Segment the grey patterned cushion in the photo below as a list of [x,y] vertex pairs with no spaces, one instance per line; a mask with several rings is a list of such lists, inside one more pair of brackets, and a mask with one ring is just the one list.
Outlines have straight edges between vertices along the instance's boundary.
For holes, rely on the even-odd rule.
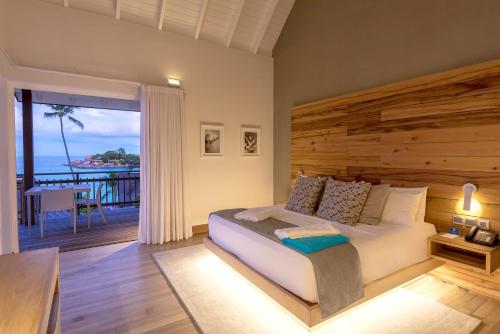
[[290,195],[285,209],[296,212],[311,215],[316,211],[317,205],[323,189],[325,181],[325,178],[299,176]]
[[359,182],[343,182],[329,178],[326,183],[324,193],[316,215],[321,218],[338,222],[344,224],[355,225],[358,219],[371,186],[371,183]]

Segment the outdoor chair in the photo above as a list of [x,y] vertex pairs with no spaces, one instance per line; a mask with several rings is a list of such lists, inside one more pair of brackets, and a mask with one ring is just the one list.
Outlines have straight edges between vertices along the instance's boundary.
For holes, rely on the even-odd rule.
[[66,189],[62,188],[62,189],[41,189],[40,218],[40,226],[41,238],[45,237],[44,236],[44,232],[45,226],[48,223],[47,214],[49,212],[72,211],[72,215],[74,234],[76,234],[76,203],[74,197],[74,190],[71,188]]
[[[92,208],[95,207],[97,208],[105,224],[109,223],[108,222],[103,210],[101,198],[101,194],[103,185],[102,183],[98,186],[97,190],[94,195],[94,198],[89,199],[90,205]],[[77,199],[76,201],[77,205],[86,206],[87,204],[87,199]]]

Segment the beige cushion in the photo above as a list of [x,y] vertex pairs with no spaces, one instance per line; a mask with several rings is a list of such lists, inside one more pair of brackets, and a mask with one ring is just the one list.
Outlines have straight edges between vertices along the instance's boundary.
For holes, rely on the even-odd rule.
[[394,192],[390,191],[384,209],[382,216],[382,223],[403,224],[411,224],[416,221],[416,217],[419,206],[420,200],[422,195],[421,193],[401,192]]
[[330,177],[327,181],[323,195],[316,215],[321,218],[344,224],[355,225],[357,222],[364,203],[371,186],[371,183],[359,182],[344,182],[336,180]]
[[427,192],[428,187],[412,188],[408,188],[392,187],[388,190],[391,192],[405,192],[409,193],[418,194],[420,195],[420,199],[419,201],[418,208],[415,221],[420,223],[425,221],[426,206],[426,202]]
[[383,184],[379,185],[372,186],[369,192],[360,215],[358,222],[359,223],[371,225],[378,225],[380,221],[384,208],[389,192],[390,184]]
[[325,178],[298,176],[287,203],[285,209],[296,212],[311,215],[315,212],[325,183]]

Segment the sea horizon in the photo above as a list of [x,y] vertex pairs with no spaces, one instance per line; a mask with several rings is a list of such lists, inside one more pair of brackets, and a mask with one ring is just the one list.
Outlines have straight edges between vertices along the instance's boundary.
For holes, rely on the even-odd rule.
[[[58,156],[34,155],[34,168],[35,174],[46,173],[70,173],[71,171],[67,163],[67,156]],[[88,177],[101,177],[110,173],[110,172],[129,171],[129,168],[98,168],[94,169],[80,168],[73,167],[74,172],[79,172],[89,174]],[[23,174],[23,156],[16,156],[16,170],[17,174]],[[52,176],[44,175],[40,178],[47,179],[62,179],[69,178],[71,175],[66,175],[59,175]],[[82,160],[87,156],[91,155],[91,154],[83,156],[70,156],[70,161]]]

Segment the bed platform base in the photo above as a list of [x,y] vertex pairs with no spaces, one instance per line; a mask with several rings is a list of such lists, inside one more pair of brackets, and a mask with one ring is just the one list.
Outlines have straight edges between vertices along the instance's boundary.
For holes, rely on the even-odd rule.
[[410,281],[442,265],[444,262],[433,259],[430,259],[405,268],[368,284],[364,286],[364,297],[346,307],[338,312],[327,318],[322,318],[318,303],[312,303],[302,299],[251,268],[234,255],[214,243],[209,237],[204,237],[204,244],[207,248],[269,296],[308,327],[312,327],[328,319],[330,319],[344,312],[373,298],[385,293]]

